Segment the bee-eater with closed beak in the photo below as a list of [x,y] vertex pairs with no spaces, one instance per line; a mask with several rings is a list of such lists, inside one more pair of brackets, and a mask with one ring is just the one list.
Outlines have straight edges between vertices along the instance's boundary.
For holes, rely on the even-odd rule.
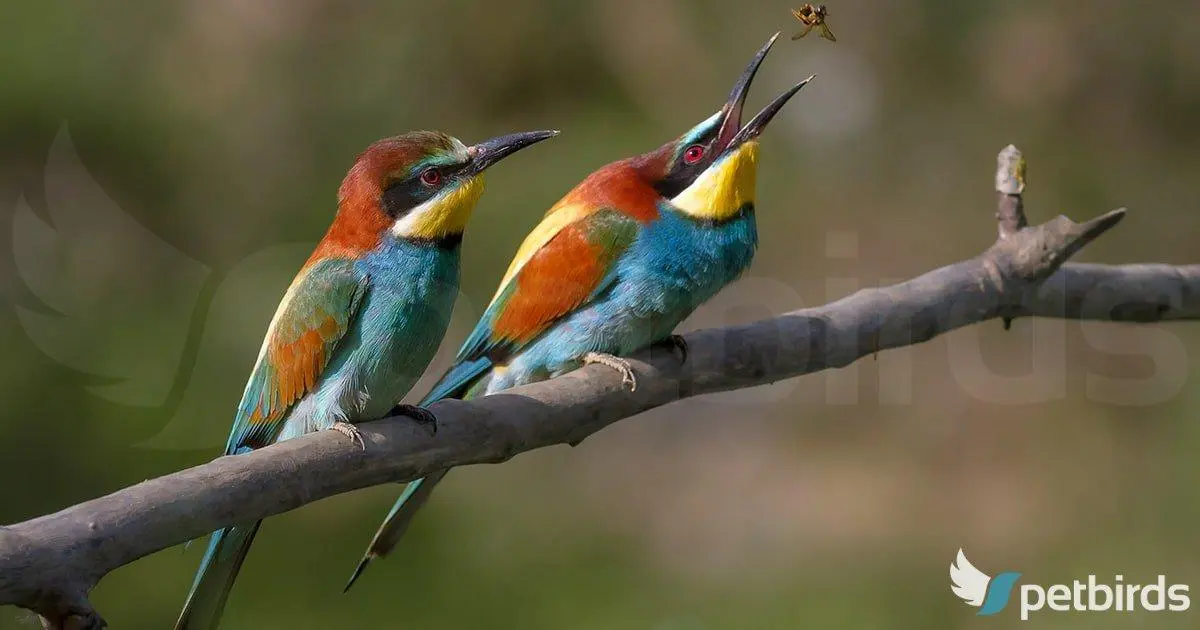
[[[653,151],[609,164],[591,174],[551,208],[519,249],[488,308],[458,354],[456,362],[426,397],[425,403],[448,397],[470,398],[557,376],[588,363],[600,363],[620,370],[626,383],[636,388],[631,367],[620,356],[668,339],[686,350],[673,328],[749,266],[757,245],[754,200],[758,147],[757,138],[774,116],[812,77],[781,94],[743,127],[740,120],[749,85],[778,34],[759,51],[738,80],[722,109],[678,138]],[[391,551],[446,470],[410,483],[387,517],[347,585],[347,591],[371,561]]]
[[[289,287],[271,323],[238,409],[224,454],[240,454],[311,432],[332,428],[363,444],[354,423],[383,417],[405,395],[430,362],[445,333],[459,284],[460,246],[465,226],[484,188],[483,170],[514,152],[557,134],[553,131],[516,133],[469,146],[444,133],[420,131],[381,140],[368,147],[357,159],[339,188],[337,213],[330,228]],[[177,630],[215,629],[234,581],[262,521],[225,528],[214,533],[176,626]],[[400,410],[423,422],[433,420],[426,410],[406,406]]]

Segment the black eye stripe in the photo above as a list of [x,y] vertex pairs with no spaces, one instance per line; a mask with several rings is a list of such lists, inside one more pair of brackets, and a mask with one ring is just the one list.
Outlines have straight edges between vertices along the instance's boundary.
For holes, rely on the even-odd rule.
[[418,185],[414,187],[409,180],[404,180],[385,189],[381,201],[384,210],[393,220],[397,220],[428,199],[433,191],[427,187]]
[[[679,149],[667,175],[654,186],[656,190],[662,197],[669,198],[675,197],[690,185],[711,163],[716,153],[712,150],[711,143],[717,131],[714,130],[703,135]],[[688,149],[695,146],[703,147],[703,154],[694,163],[688,163],[687,158]]]
[[460,173],[464,166],[463,164],[435,165],[441,176],[437,184],[431,186],[422,182],[422,175],[429,167],[421,168],[407,178],[394,182],[384,190],[382,197],[382,205],[386,213],[394,220],[398,220],[451,184],[453,179]]

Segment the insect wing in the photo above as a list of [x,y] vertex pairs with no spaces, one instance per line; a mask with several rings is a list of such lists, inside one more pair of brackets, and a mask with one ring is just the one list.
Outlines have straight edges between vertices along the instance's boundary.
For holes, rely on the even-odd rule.
[[813,27],[811,24],[806,24],[804,29],[800,32],[792,36],[791,40],[797,40],[806,36],[810,32]]

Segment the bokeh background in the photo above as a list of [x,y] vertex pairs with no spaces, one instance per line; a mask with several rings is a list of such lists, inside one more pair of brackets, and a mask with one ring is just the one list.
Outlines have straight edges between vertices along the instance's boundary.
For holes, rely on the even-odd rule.
[[[1036,222],[1064,212],[1079,220],[1128,205],[1127,221],[1075,258],[1087,261],[1197,263],[1200,252],[1200,3],[1182,1],[976,2],[841,0],[829,4],[836,42],[786,39],[797,28],[784,2],[772,0],[539,0],[343,3],[330,0],[145,0],[98,3],[6,2],[0,10],[0,392],[0,522],[13,523],[210,459],[218,453],[269,317],[293,272],[332,217],[335,187],[358,151],[377,138],[414,128],[444,129],[469,141],[516,130],[559,127],[564,134],[497,167],[466,242],[463,294],[434,372],[444,368],[488,298],[524,233],[568,187],[603,162],[656,147],[715,111],[751,54],[777,29],[786,32],[755,81],[751,108],[812,72],[819,74],[765,135],[759,182],[761,250],[751,274],[696,313],[683,329],[745,322],[906,277],[977,254],[994,239],[992,176],[996,151],[1015,142],[1030,160],[1029,214]],[[997,321],[826,374],[674,405],[612,427],[575,449],[546,448],[502,465],[463,468],[444,485],[394,556],[374,567],[348,596],[340,588],[398,488],[380,487],[330,499],[267,521],[234,591],[223,628],[456,628],[711,630],[753,628],[1017,628],[1016,610],[980,620],[948,590],[947,568],[959,546],[987,573],[1020,570],[1031,583],[1061,583],[1090,574],[1200,584],[1196,445],[1200,439],[1200,325],[1124,326],[1022,320],[1006,333]],[[163,551],[113,573],[94,592],[94,602],[115,628],[164,628],[173,622],[203,551],[198,544]],[[1192,628],[1196,609],[1188,613],[1040,613],[1030,628]],[[0,628],[34,628],[28,614],[5,607]]]

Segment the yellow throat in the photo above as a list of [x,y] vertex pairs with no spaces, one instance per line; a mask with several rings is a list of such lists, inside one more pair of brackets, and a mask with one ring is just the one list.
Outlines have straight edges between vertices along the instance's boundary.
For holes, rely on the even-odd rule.
[[477,202],[484,192],[485,182],[483,174],[478,174],[440,193],[414,208],[394,223],[392,233],[399,238],[410,239],[435,240],[462,234]]
[[683,212],[698,219],[720,222],[734,217],[748,205],[753,203],[756,181],[758,149],[758,143],[753,140],[744,143],[706,169],[692,184],[673,199],[672,203]]

